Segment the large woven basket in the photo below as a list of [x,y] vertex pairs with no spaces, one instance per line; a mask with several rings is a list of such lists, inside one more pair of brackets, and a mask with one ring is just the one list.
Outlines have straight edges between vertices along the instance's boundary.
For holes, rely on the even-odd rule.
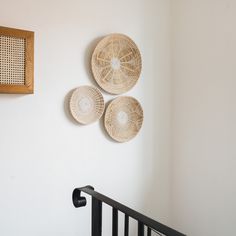
[[74,90],[74,91],[71,97],[70,102],[70,110],[72,115],[76,121],[82,124],[89,124],[96,121],[97,120],[101,117],[104,111],[105,106],[103,97],[101,93],[97,88],[90,86],[81,86]]
[[137,82],[140,76],[142,65],[141,59],[141,55],[138,48],[134,42],[128,37],[122,34],[111,34],[102,39],[98,44],[95,49],[92,56],[91,65],[93,74],[96,81],[102,89],[112,94],[121,94],[126,92],[130,90]]
[[126,96],[122,96],[115,99],[109,104],[106,110],[105,115],[104,122],[105,128],[109,135],[115,140],[119,142],[125,142],[130,140],[136,136],[140,129],[142,125],[143,121],[143,110],[140,104],[135,98]]

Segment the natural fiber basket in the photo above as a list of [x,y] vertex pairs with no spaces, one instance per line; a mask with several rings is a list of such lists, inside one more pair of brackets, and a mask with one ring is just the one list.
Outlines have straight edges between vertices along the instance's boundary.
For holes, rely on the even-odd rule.
[[137,82],[140,76],[142,65],[141,59],[141,55],[138,48],[134,42],[128,37],[122,34],[111,34],[102,39],[98,44],[93,52],[91,64],[93,74],[95,79],[101,88],[108,92],[112,94],[121,94],[131,89]]
[[96,120],[100,119],[104,111],[104,106],[105,108],[103,97],[101,93],[97,88],[90,86],[81,86],[74,90],[70,100],[70,110],[72,115],[76,121],[82,124],[89,124],[96,121]]
[[113,100],[108,106],[106,110],[105,115],[104,122],[105,128],[110,136],[115,140],[119,142],[125,142],[130,140],[136,136],[140,129],[142,125],[143,121],[143,110],[140,104],[135,98],[131,97],[123,96],[124,97],[119,97]]

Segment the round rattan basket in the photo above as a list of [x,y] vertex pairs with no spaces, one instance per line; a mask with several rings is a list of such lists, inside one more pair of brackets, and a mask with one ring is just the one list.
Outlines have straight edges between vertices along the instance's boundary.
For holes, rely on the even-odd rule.
[[140,104],[135,98],[126,96],[122,96],[115,99],[109,104],[106,110],[105,115],[104,122],[105,128],[109,135],[115,140],[119,142],[125,142],[130,140],[136,136],[140,129],[142,125],[143,121],[143,110]]
[[104,111],[105,106],[103,97],[101,93],[97,88],[90,86],[80,86],[73,91],[70,101],[70,110],[72,115],[76,121],[82,124],[89,124],[94,122],[99,119],[102,115]]
[[139,78],[141,73],[142,65],[141,55],[138,48],[132,39],[122,34],[111,34],[102,39],[97,45],[93,53],[92,57],[91,64],[93,75],[96,81],[101,88],[106,91],[112,94],[121,94],[126,92],[130,90],[137,82]]

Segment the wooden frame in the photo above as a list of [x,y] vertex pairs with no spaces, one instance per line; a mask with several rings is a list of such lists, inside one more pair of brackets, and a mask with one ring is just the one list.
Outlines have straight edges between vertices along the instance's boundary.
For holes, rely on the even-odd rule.
[[[8,37],[24,39],[25,40],[24,55],[24,84],[8,84],[0,83],[0,93],[24,94],[32,94],[34,91],[34,32],[30,31],[23,30],[4,27],[0,26],[0,36],[4,36]],[[1,47],[0,49],[0,57],[1,55]],[[10,62],[13,63],[15,62]]]

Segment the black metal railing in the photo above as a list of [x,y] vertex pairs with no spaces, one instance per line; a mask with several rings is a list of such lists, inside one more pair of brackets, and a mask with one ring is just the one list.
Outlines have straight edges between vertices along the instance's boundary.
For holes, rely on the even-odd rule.
[[173,229],[150,218],[136,211],[135,211],[128,207],[106,196],[95,191],[92,186],[87,186],[83,187],[74,189],[72,196],[74,207],[81,207],[86,206],[86,198],[81,196],[81,191],[92,196],[92,236],[102,236],[102,203],[105,203],[113,208],[112,211],[112,236],[118,236],[118,211],[125,213],[124,224],[124,236],[129,236],[129,218],[132,218],[138,221],[138,236],[144,236],[145,228],[146,227],[147,236],[151,236],[152,232],[154,232],[160,235],[171,236],[183,236],[185,235]]

